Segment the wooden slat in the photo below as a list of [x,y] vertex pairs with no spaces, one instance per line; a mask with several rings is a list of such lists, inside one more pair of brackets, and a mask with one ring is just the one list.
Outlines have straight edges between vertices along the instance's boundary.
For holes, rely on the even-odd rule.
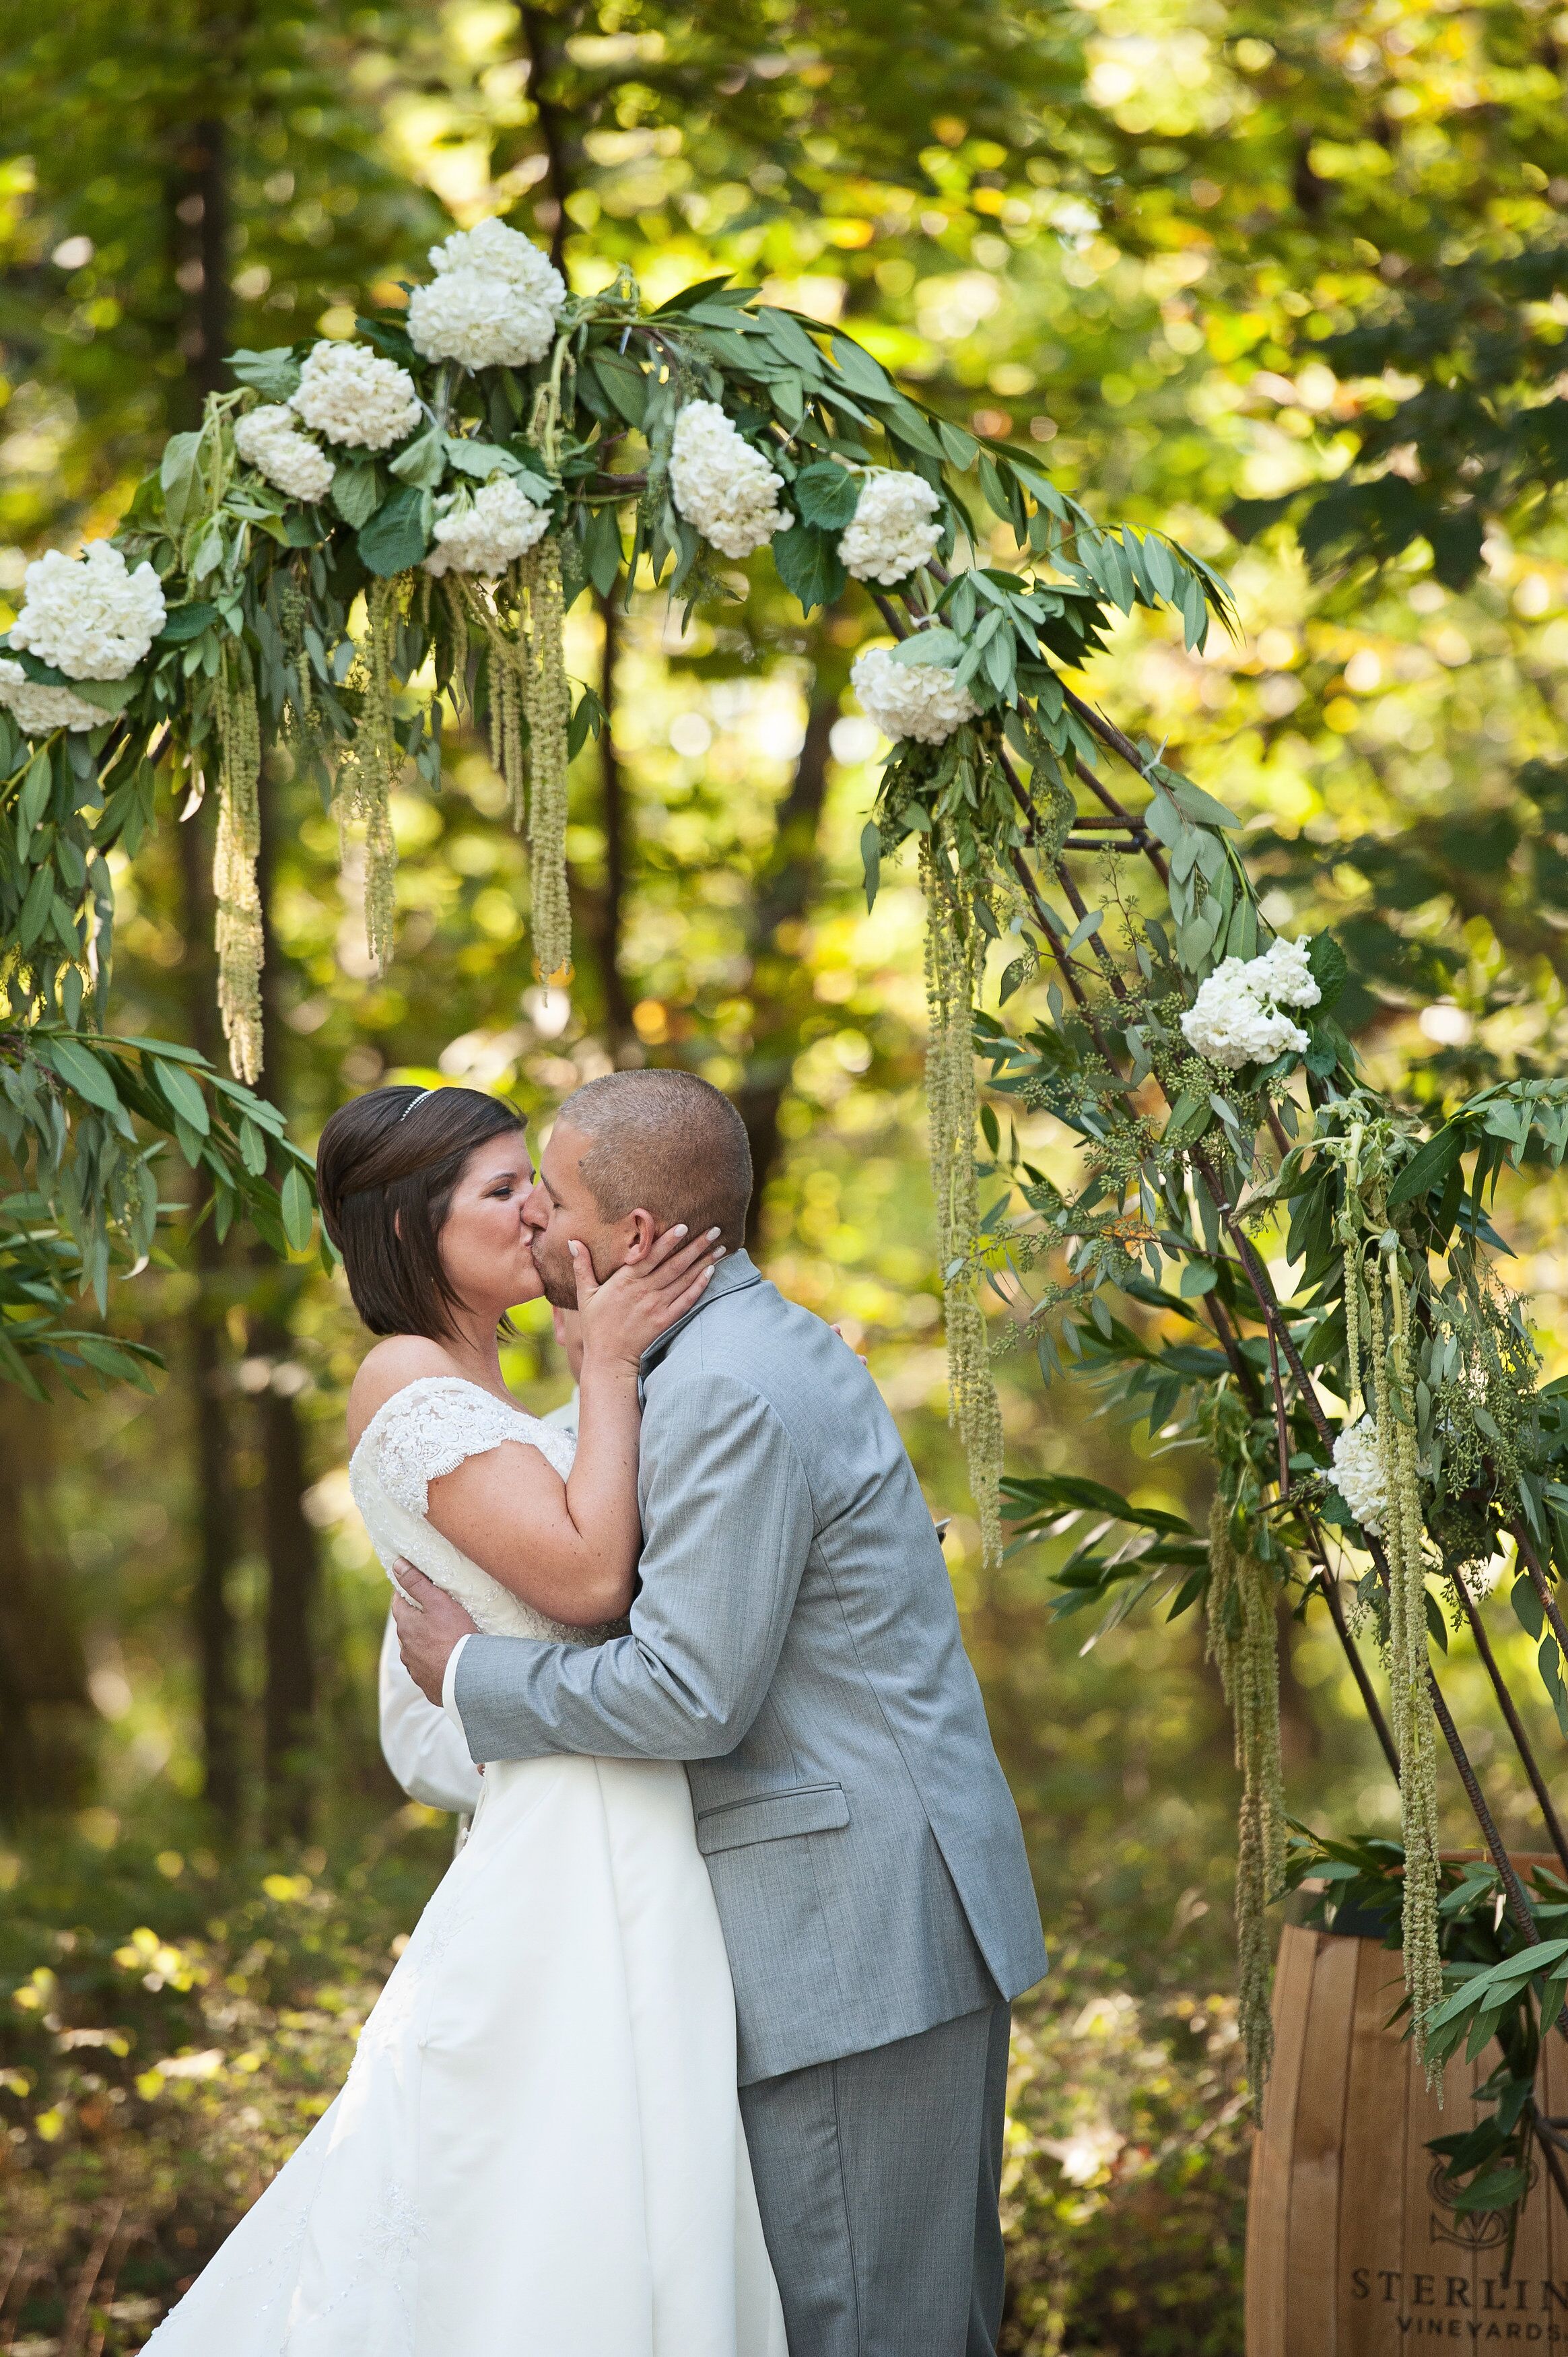
[[1286,2259],[1294,2139],[1316,1960],[1327,1937],[1295,1925],[1284,1926],[1276,1964],[1273,2007],[1276,2042],[1273,2066],[1265,2097],[1264,2118],[1254,2147],[1251,2176],[1246,2268],[1245,2331],[1247,2357],[1284,2357],[1287,2303]]
[[[1568,2306],[1559,2306],[1542,2288],[1548,2280],[1568,2299],[1568,2213],[1550,2184],[1543,2189],[1541,2198],[1546,2224],[1546,2255],[1536,2288],[1543,2317],[1568,2338]],[[1553,2029],[1544,2040],[1543,2071],[1538,2081],[1538,2095],[1545,2112],[1560,2119],[1568,2115],[1568,2042]]]
[[1359,1959],[1362,1941],[1331,1936],[1323,1940],[1316,1963],[1307,2018],[1305,2062],[1297,2104],[1287,2235],[1287,2301],[1284,2326],[1285,2357],[1337,2357],[1337,2266],[1325,2258],[1335,2252],[1339,2232],[1340,2192]]
[[[1515,2244],[1513,2276],[1509,2297],[1516,2310],[1523,2285],[1524,2313],[1539,2324],[1543,2298],[1542,2283],[1551,2271],[1551,2212],[1562,2208],[1538,2149],[1532,2141],[1529,2160],[1536,2178],[1520,2216]],[[1499,2058],[1496,2045],[1488,2048],[1483,2059],[1488,2070]],[[1537,2091],[1544,2095],[1545,2072],[1538,2072]],[[1491,2254],[1493,2274],[1500,2262],[1500,2254]],[[1568,2322],[1568,2315],[1562,2316],[1559,2322]],[[1544,2331],[1539,2337],[1544,2345]]]
[[1344,1942],[1357,1952],[1357,1986],[1337,2258],[1327,2261],[1335,2274],[1338,2320],[1338,2357],[1383,2357],[1397,2338],[1397,2300],[1388,2300],[1388,2270],[1400,2268],[1404,2234],[1406,2127],[1411,2060],[1399,2030],[1386,2026],[1404,1994],[1401,1956],[1372,1941]]

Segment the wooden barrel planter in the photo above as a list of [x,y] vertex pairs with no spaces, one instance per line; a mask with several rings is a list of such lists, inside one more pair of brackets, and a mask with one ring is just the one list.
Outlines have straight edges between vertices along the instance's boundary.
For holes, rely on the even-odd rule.
[[[1387,2022],[1403,1996],[1401,1957],[1376,1940],[1285,1926],[1279,1953],[1274,1991],[1275,2059],[1251,2165],[1246,2255],[1246,2357],[1384,2357],[1436,2341],[1475,2349],[1568,2349],[1568,2216],[1539,2163],[1520,2222],[1510,2275],[1504,2278],[1505,2222],[1501,2212],[1457,2215],[1444,2201],[1442,2164],[1425,2148],[1428,2138],[1470,2126],[1480,2115],[1467,2098],[1498,2061],[1495,2045],[1468,2065],[1461,2053],[1449,2063],[1440,2111],[1409,2041]],[[1542,2108],[1550,2116],[1568,2115],[1568,2042],[1554,2035],[1547,2040]]]

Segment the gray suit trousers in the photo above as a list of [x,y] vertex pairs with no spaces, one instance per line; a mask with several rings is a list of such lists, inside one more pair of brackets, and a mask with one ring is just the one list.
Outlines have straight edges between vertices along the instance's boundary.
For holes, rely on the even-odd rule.
[[993,2357],[1004,2299],[1003,2246],[998,2213],[1011,2007],[999,2002],[903,2040],[741,2086],[741,2104],[764,2231],[779,2283],[791,2357]]

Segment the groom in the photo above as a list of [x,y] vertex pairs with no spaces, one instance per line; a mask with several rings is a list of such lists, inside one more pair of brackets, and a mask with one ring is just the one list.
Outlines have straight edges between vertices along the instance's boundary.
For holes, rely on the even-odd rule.
[[444,1701],[478,1761],[565,1753],[684,1761],[736,1984],[742,2113],[792,2357],[992,2357],[1004,2302],[998,2197],[1011,2000],[1039,1979],[1047,1964],[1018,1819],[993,1749],[932,1521],[891,1417],[857,1357],[818,1318],[784,1300],[741,1249],[753,1175],[743,1122],[721,1092],[687,1071],[618,1071],[585,1084],[563,1104],[525,1212],[548,1298],[567,1307],[576,1298],[569,1241],[584,1245],[601,1281],[676,1221],[719,1228],[728,1250],[701,1302],[645,1353],[639,1491],[644,1544],[630,1634],[595,1650],[482,1634],[444,1590],[403,1571],[423,1609],[396,1605],[404,1661],[427,1696]]

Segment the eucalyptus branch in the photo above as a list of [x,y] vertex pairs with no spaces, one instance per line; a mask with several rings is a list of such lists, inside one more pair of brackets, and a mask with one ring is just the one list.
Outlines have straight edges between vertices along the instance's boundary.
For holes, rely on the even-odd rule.
[[1540,1807],[1552,1844],[1564,1868],[1568,1872],[1568,1843],[1543,1776],[1520,1715],[1497,1662],[1484,1622],[1456,1562],[1445,1566],[1463,1608],[1480,1658]]
[[1558,1642],[1564,1662],[1568,1663],[1568,1629],[1533,1544],[1519,1518],[1515,1518],[1508,1524],[1520,1559],[1524,1564],[1548,1622]]
[[1316,1584],[1326,1603],[1335,1630],[1360,1694],[1364,1706],[1397,1786],[1401,1781],[1401,1766],[1393,1738],[1365,1663],[1348,1627],[1338,1591],[1338,1579],[1329,1565],[1316,1518],[1309,1514],[1303,1517],[1308,1547],[1318,1566]]

